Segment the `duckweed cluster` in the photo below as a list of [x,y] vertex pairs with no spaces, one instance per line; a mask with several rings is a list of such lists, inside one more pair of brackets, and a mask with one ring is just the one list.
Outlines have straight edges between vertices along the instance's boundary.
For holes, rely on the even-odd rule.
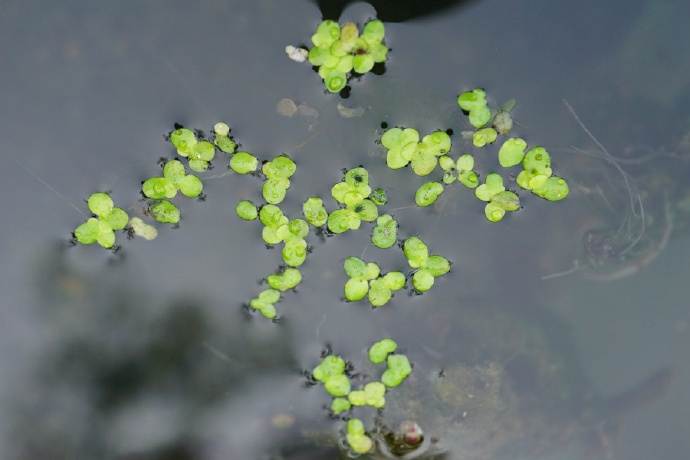
[[386,402],[385,396],[387,391],[400,385],[412,371],[412,367],[407,356],[395,353],[398,344],[391,338],[385,338],[371,345],[368,352],[369,359],[372,364],[377,365],[386,362],[386,368],[381,375],[380,380],[367,382],[358,389],[353,390],[350,375],[353,370],[352,364],[347,362],[341,357],[328,352],[311,372],[304,372],[309,381],[323,384],[325,390],[332,398],[330,409],[332,414],[348,420],[347,427],[346,440],[353,453],[362,454],[368,453],[373,447],[372,441],[365,428],[361,419],[352,417],[352,413],[357,407],[368,406],[378,409],[384,409]]
[[357,25],[353,23],[347,23],[340,26],[334,20],[326,20],[320,23],[311,39],[314,46],[309,50],[308,57],[309,63],[316,68],[326,87],[329,92],[336,93],[345,88],[349,79],[355,74],[363,75],[371,71],[375,64],[386,62],[388,49],[383,43],[385,32],[384,24],[379,20],[373,20],[366,23],[360,35]]
[[[368,171],[362,165],[346,171],[342,180],[332,186],[330,193],[337,207],[329,213],[321,196],[309,196],[302,204],[303,217],[289,218],[278,205],[285,200],[298,164],[284,153],[262,162],[253,154],[239,150],[227,124],[218,121],[213,127],[213,136],[207,139],[203,133],[176,125],[167,137],[180,157],[186,158],[191,171],[202,174],[212,168],[216,152],[229,155],[228,167],[234,174],[263,176],[262,204],[240,199],[235,206],[235,214],[244,221],[262,223],[261,236],[267,247],[282,245],[281,254],[284,265],[264,279],[266,286],[244,305],[249,313],[257,312],[267,319],[279,321],[277,305],[288,291],[297,290],[303,279],[302,268],[311,249],[306,240],[313,229],[328,236],[359,229],[363,223],[371,223],[371,243],[380,250],[400,246],[411,272],[407,275],[398,269],[382,274],[379,264],[348,256],[343,267],[348,279],[344,285],[345,300],[354,302],[367,298],[372,307],[380,307],[390,302],[395,292],[406,288],[408,278],[415,293],[424,293],[452,269],[450,261],[441,255],[430,254],[426,243],[416,235],[398,240],[399,227],[394,215],[378,211],[388,203],[388,193],[383,189],[372,190]],[[507,189],[504,179],[498,172],[489,172],[482,180],[475,170],[475,155],[468,153],[451,156],[453,131],[438,130],[422,137],[415,128],[394,127],[383,132],[379,142],[386,150],[386,165],[393,170],[409,167],[418,176],[429,176],[439,167],[443,175],[421,185],[413,197],[418,207],[430,206],[450,187],[459,182],[485,204],[485,216],[490,223],[502,220],[506,213],[520,210],[521,204],[518,193]],[[185,197],[203,199],[203,179],[187,172],[182,160],[174,159],[162,163],[162,175],[152,177],[142,182],[141,192],[147,203],[142,216],[129,217],[126,211],[116,207],[108,194],[98,192],[89,197],[88,206],[93,215],[73,232],[74,241],[86,245],[96,242],[106,248],[115,248],[115,232],[122,230],[129,236],[138,235],[147,240],[157,238],[157,228],[141,219],[147,215],[160,223],[178,226],[181,221],[178,192]],[[347,421],[345,438],[353,454],[363,454],[372,450],[373,442],[361,420],[351,415],[361,405],[384,409],[387,391],[400,385],[411,372],[412,366],[405,355],[396,353],[397,345],[391,338],[386,338],[370,346],[368,353],[371,364],[387,364],[378,380],[367,382],[353,391],[351,377],[352,366],[341,357],[328,353],[308,375],[314,383],[322,383],[325,390],[332,398],[331,413]],[[321,22],[312,38],[313,47],[308,54],[309,62],[316,67],[329,92],[340,92],[353,75],[370,72],[375,64],[386,61],[388,49],[384,43],[384,24],[376,19],[368,22],[360,33],[356,25],[351,23],[340,26],[333,20]],[[529,147],[524,139],[509,137],[498,150],[498,162],[502,168],[522,167],[515,180],[517,186],[549,201],[563,200],[569,193],[565,179],[553,175],[550,156],[542,146]],[[457,99],[458,107],[468,115],[473,131],[462,134],[477,148],[482,148],[509,134],[512,128],[512,118],[509,112],[512,101],[497,111],[490,108],[485,90],[479,88],[461,93]]]
[[[439,180],[426,182],[419,187],[415,194],[415,203],[420,207],[431,206],[442,195],[446,187],[458,182],[470,189],[475,189],[475,196],[485,202],[485,217],[491,222],[501,221],[507,212],[517,211],[521,206],[517,192],[506,190],[501,176],[495,172],[487,174],[484,184],[480,183],[479,175],[474,171],[474,155],[467,153],[461,154],[456,161],[448,154],[452,146],[449,132],[437,131],[420,139],[417,129],[406,127],[393,127],[384,132],[379,142],[386,150],[386,164],[391,169],[400,169],[409,165],[414,173],[420,176],[428,176],[439,166],[443,173]],[[526,154],[527,144],[523,139],[511,137],[504,142],[498,153],[498,163],[506,169],[522,164],[523,170],[517,174],[516,182],[519,187],[549,201],[557,201],[566,197],[569,192],[565,179],[552,175],[549,155],[542,146],[534,146]],[[509,111],[515,101],[509,101],[492,117],[484,89],[478,88],[460,94],[457,99],[458,106],[468,115],[470,124],[477,130],[462,134],[472,138],[474,147],[482,148],[495,142],[499,135],[507,136],[514,125]],[[491,120],[493,126],[486,126]]]
[[92,244],[96,242],[104,248],[113,248],[115,241],[115,235],[114,231],[124,229],[128,222],[129,217],[125,211],[120,208],[114,207],[114,204],[110,196],[104,193],[94,193],[87,200],[88,208],[96,217],[89,218],[85,223],[81,225],[75,230],[74,235],[75,240],[82,244]]

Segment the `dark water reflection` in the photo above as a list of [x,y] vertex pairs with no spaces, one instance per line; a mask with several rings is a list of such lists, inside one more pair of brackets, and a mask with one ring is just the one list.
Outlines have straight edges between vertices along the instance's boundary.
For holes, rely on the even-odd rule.
[[[688,331],[685,222],[678,218],[673,240],[653,263],[618,283],[596,283],[575,274],[543,282],[542,276],[569,269],[582,252],[581,231],[593,223],[618,226],[621,212],[607,212],[592,190],[620,192],[621,180],[610,164],[573,153],[572,145],[587,149],[593,145],[560,102],[567,98],[603,144],[616,154],[682,153],[690,93],[685,75],[690,68],[682,2],[579,2],[570,6],[544,2],[475,2],[439,16],[387,26],[392,53],[384,76],[367,76],[353,83],[348,100],[325,94],[315,73],[285,58],[284,46],[307,42],[321,15],[310,1],[80,3],[76,2],[6,3],[0,6],[1,105],[6,178],[2,183],[2,318],[0,340],[1,457],[6,458],[205,458],[333,458],[337,425],[322,407],[329,402],[321,388],[306,388],[302,371],[314,367],[327,344],[366,374],[366,346],[383,337],[393,336],[416,365],[408,385],[391,394],[390,423],[409,401],[422,401],[433,410],[417,413],[426,426],[434,426],[450,458],[486,458],[503,453],[501,442],[530,458],[577,458],[592,442],[586,435],[613,433],[590,426],[605,420],[606,404],[660,369],[673,368],[675,376],[666,396],[612,421],[625,423],[612,447],[613,458],[676,459],[689,449],[683,427],[688,426]],[[384,271],[406,269],[400,253],[368,247],[368,230],[325,239],[308,236],[314,250],[304,265],[305,281],[278,305],[283,321],[273,324],[240,307],[261,290],[260,280],[280,265],[280,251],[264,249],[257,222],[240,222],[232,210],[238,199],[261,200],[260,178],[225,176],[205,181],[206,202],[183,202],[180,229],[161,228],[157,241],[125,240],[117,257],[95,247],[66,247],[64,240],[84,218],[70,203],[86,213],[85,198],[95,191],[110,190],[115,201],[140,212],[139,182],[159,172],[156,159],[175,155],[163,138],[175,122],[209,131],[218,120],[227,121],[243,148],[264,159],[286,151],[299,165],[283,209],[297,217],[303,199],[315,193],[325,197],[344,169],[365,164],[375,185],[387,188],[402,236],[418,235],[454,263],[451,272],[422,297],[398,293],[390,305],[373,311],[366,304],[342,302],[342,262],[350,254],[377,261]],[[438,208],[408,209],[421,178],[384,167],[380,124],[414,126],[422,133],[451,128],[455,132],[453,154],[469,150],[459,133],[468,127],[453,101],[459,92],[483,85],[498,105],[515,97],[515,135],[550,149],[558,173],[572,179],[573,197],[555,205],[524,194],[524,209],[495,226],[486,222],[477,200],[461,188],[447,190]],[[452,430],[452,401],[441,383],[472,368],[490,388],[491,362],[503,365],[524,412],[510,412],[512,399],[503,394],[504,417],[494,423],[494,436]],[[678,179],[688,164],[664,154],[659,162],[625,166],[633,178],[647,181],[650,248],[658,239],[664,193],[676,204],[688,193]],[[275,104],[287,97],[314,109],[319,117],[278,115]],[[345,10],[344,19],[363,21],[373,15],[370,6],[356,5]],[[337,103],[365,110],[360,117],[342,118]],[[485,173],[496,167],[491,150],[477,160]],[[211,175],[227,170],[219,156]],[[437,400],[424,400],[436,388]]]

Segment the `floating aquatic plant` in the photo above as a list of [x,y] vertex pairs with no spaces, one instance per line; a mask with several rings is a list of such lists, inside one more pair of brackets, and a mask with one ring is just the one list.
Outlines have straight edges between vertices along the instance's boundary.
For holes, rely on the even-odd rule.
[[157,229],[153,226],[145,223],[140,217],[134,217],[129,220],[129,225],[134,233],[136,235],[140,236],[145,239],[150,241],[156,238],[158,234]]
[[394,352],[397,348],[397,343],[393,339],[389,338],[385,338],[373,344],[369,349],[368,354],[370,361],[374,364],[379,364],[385,362],[389,354]]
[[488,202],[485,208],[485,214],[487,219],[492,222],[497,222],[501,220],[507,211],[516,211],[520,206],[519,197],[513,192],[505,190],[502,177],[496,173],[491,173],[486,176],[485,182],[475,189],[475,194],[480,200]]
[[358,454],[365,454],[371,451],[373,447],[373,441],[365,432],[364,426],[360,419],[354,418],[348,420],[346,440],[348,444],[353,451]]
[[188,158],[189,162],[189,168],[197,172],[202,172],[207,170],[209,166],[209,162],[215,157],[215,148],[214,144],[206,140],[199,140],[194,132],[188,129],[180,127],[170,133],[169,137],[171,142],[176,148],[179,155]]
[[392,247],[397,242],[397,221],[392,218],[390,214],[385,214],[378,217],[376,225],[373,230],[371,240],[374,245],[379,248],[384,249]]
[[237,145],[229,136],[230,129],[226,123],[220,122],[214,125],[214,131],[215,135],[214,140],[214,144],[222,151],[226,153],[231,154],[235,152]]
[[426,292],[433,286],[436,277],[445,275],[450,269],[450,263],[443,257],[439,255],[429,255],[428,248],[426,244],[420,239],[416,237],[409,237],[403,244],[403,251],[410,267],[416,269],[412,277],[412,283],[415,289],[419,292]]
[[441,183],[433,181],[434,182],[428,182],[424,184],[419,187],[415,194],[415,201],[417,206],[424,207],[428,206],[434,203],[438,197],[443,193],[444,189],[443,185]]
[[263,316],[269,319],[274,319],[277,314],[274,304],[280,300],[280,293],[278,290],[270,288],[263,291],[255,298],[251,300],[249,306],[254,309],[260,311]]
[[412,368],[408,359],[405,355],[397,354],[392,354],[387,357],[387,365],[388,367],[381,377],[381,381],[386,387],[393,388],[401,384],[404,379],[411,373]]
[[340,92],[346,85],[349,77],[353,71],[358,74],[365,74],[372,70],[375,64],[386,62],[388,49],[383,43],[385,32],[384,24],[378,20],[369,21],[364,27],[361,36],[357,27],[354,23],[349,23],[339,26],[335,21],[327,20],[320,23],[311,39],[314,46],[309,50],[308,59],[311,64],[316,67],[329,92]]
[[381,408],[385,406],[385,397],[386,389],[385,385],[380,382],[371,382],[366,384],[362,390],[357,390],[351,391],[348,395],[348,399],[352,406],[359,406],[368,405],[377,408]]
[[114,246],[115,240],[115,236],[114,231],[121,230],[127,226],[129,218],[126,212],[120,208],[114,207],[114,204],[110,196],[104,193],[94,193],[88,198],[87,203],[89,209],[96,217],[89,218],[85,223],[76,228],[74,232],[74,237],[76,241],[82,244],[92,244],[96,242],[101,246],[105,248],[110,248]]
[[480,128],[487,124],[491,118],[491,113],[487,105],[485,90],[478,88],[472,91],[467,91],[460,94],[457,100],[458,106],[463,110],[469,113],[469,118],[470,124],[476,128]]
[[303,205],[303,213],[307,222],[316,227],[321,227],[328,221],[328,215],[321,199],[317,197],[309,197]]

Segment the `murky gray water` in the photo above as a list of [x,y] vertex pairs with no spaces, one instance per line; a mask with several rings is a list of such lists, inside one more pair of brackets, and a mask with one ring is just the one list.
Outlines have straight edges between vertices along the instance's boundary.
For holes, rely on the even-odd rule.
[[[0,7],[0,110],[5,178],[2,182],[0,370],[0,450],[2,458],[310,458],[332,458],[338,426],[322,407],[331,402],[321,387],[307,388],[301,371],[313,369],[327,344],[366,375],[366,347],[385,336],[393,336],[415,366],[409,381],[391,392],[386,422],[394,423],[408,401],[421,401],[429,410],[415,413],[427,428],[455,419],[426,399],[432,389],[447,407],[438,383],[461,367],[497,362],[523,386],[511,389],[529,410],[510,412],[508,400],[502,421],[483,420],[495,433],[468,433],[451,422],[430,431],[450,458],[486,458],[519,452],[525,458],[576,458],[595,444],[594,458],[677,459],[690,449],[686,433],[690,421],[687,286],[687,218],[680,214],[687,188],[670,171],[686,172],[690,55],[685,19],[690,12],[683,1],[556,4],[542,1],[475,2],[411,22],[386,24],[386,41],[392,49],[385,74],[352,82],[349,99],[324,94],[322,83],[309,66],[288,60],[284,46],[306,44],[322,16],[307,0],[219,2],[4,2]],[[421,297],[398,292],[390,304],[373,311],[367,304],[342,302],[343,262],[350,255],[378,262],[383,271],[408,270],[400,250],[383,251],[368,245],[369,227],[323,240],[311,233],[312,251],[302,269],[305,281],[277,305],[282,321],[277,325],[241,307],[264,288],[258,282],[281,265],[279,249],[265,250],[258,222],[242,222],[233,212],[238,199],[261,201],[261,179],[236,175],[205,179],[206,201],[181,200],[183,218],[179,230],[159,225],[159,237],[151,242],[117,236],[122,248],[117,257],[98,247],[65,247],[71,233],[89,211],[84,200],[95,191],[111,191],[115,204],[141,212],[140,181],[159,173],[158,158],[175,155],[163,136],[177,123],[209,132],[216,121],[227,121],[241,147],[265,160],[287,152],[299,165],[282,209],[297,217],[303,200],[314,193],[326,199],[345,168],[366,165],[373,185],[387,188],[402,237],[417,235],[453,262],[452,271]],[[516,98],[514,134],[550,150],[556,172],[570,180],[572,196],[560,203],[548,203],[523,192],[523,209],[496,225],[485,221],[481,204],[461,186],[445,192],[442,207],[412,209],[414,190],[426,180],[384,166],[380,123],[415,127],[423,134],[453,128],[453,155],[470,150],[459,134],[470,126],[454,102],[459,92],[483,86],[496,106]],[[660,254],[647,264],[623,261],[609,269],[629,268],[623,279],[600,283],[601,271],[586,270],[546,280],[541,277],[568,270],[582,254],[582,232],[597,226],[617,227],[624,219],[619,209],[626,196],[619,173],[607,162],[572,150],[596,148],[562,103],[566,98],[598,140],[617,156],[659,158],[639,164],[623,164],[646,203],[647,225],[640,247]],[[612,418],[621,428],[613,431],[593,406],[633,387],[660,369],[671,369],[674,376],[665,392],[653,393],[646,404],[630,403]],[[278,115],[276,104],[285,97],[312,108],[319,117]],[[361,3],[346,9],[340,22],[368,20],[375,13]],[[672,204],[675,220],[670,242],[663,246],[664,200]],[[532,405],[532,401],[571,391],[562,407]],[[359,118],[342,118],[337,103],[365,110]],[[485,173],[495,167],[493,146],[478,162]],[[219,154],[206,177],[226,172],[226,160]],[[567,371],[541,381],[535,375],[562,364]],[[524,433],[511,424],[522,416]]]

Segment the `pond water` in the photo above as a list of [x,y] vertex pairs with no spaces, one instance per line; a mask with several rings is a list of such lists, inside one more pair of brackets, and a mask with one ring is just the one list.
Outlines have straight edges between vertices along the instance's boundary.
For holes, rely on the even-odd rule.
[[[0,7],[0,98],[5,178],[2,182],[0,370],[0,457],[5,458],[223,459],[232,458],[318,459],[338,456],[344,421],[329,417],[330,398],[320,385],[308,387],[304,372],[314,369],[327,347],[353,364],[353,386],[377,379],[381,368],[367,363],[366,348],[383,337],[392,337],[414,365],[409,379],[387,393],[387,409],[353,411],[373,431],[375,419],[393,431],[401,420],[414,419],[426,433],[426,458],[554,458],[677,459],[690,450],[690,375],[687,265],[690,249],[687,238],[690,81],[689,8],[683,0],[556,3],[542,0],[457,2],[441,12],[401,22],[386,22],[386,43],[391,49],[383,76],[370,74],[351,82],[348,98],[327,93],[312,67],[287,59],[286,45],[307,45],[322,16],[316,4],[305,0],[197,1],[193,2],[4,2]],[[261,203],[261,177],[227,175],[227,154],[217,153],[213,170],[203,174],[205,201],[177,199],[183,216],[178,229],[160,224],[154,242],[119,234],[117,255],[96,246],[68,246],[71,232],[89,216],[85,201],[93,192],[108,191],[117,205],[143,217],[140,182],[159,173],[158,158],[174,159],[175,151],[165,137],[177,123],[209,133],[217,121],[227,122],[241,148],[264,160],[286,152],[298,165],[282,209],[294,219],[307,196],[321,196],[331,211],[330,187],[342,179],[344,169],[366,166],[372,187],[384,187],[391,199],[383,209],[399,220],[399,237],[418,236],[452,262],[452,270],[423,295],[413,295],[409,286],[382,308],[343,300],[344,262],[350,255],[379,263],[383,271],[411,271],[399,249],[379,250],[369,243],[370,226],[327,238],[311,232],[303,282],[276,304],[281,320],[274,323],[243,307],[265,287],[260,281],[282,264],[280,249],[264,247],[260,222],[243,222],[233,211],[239,199]],[[515,98],[513,135],[549,149],[555,173],[568,179],[572,193],[564,202],[546,202],[524,191],[521,210],[490,224],[474,194],[457,183],[447,188],[437,206],[415,208],[414,192],[426,179],[386,168],[381,125],[415,127],[421,134],[453,129],[453,156],[472,151],[483,176],[497,167],[495,146],[475,150],[460,132],[473,129],[455,103],[458,93],[484,87],[494,107]],[[583,233],[614,228],[613,255],[583,250]],[[339,21],[364,23],[377,14],[369,4],[347,5]],[[586,127],[619,161],[608,161],[562,101],[567,100]],[[275,107],[285,97],[310,109],[289,118]],[[457,402],[467,384],[484,403]],[[362,111],[346,118],[339,106]]]

